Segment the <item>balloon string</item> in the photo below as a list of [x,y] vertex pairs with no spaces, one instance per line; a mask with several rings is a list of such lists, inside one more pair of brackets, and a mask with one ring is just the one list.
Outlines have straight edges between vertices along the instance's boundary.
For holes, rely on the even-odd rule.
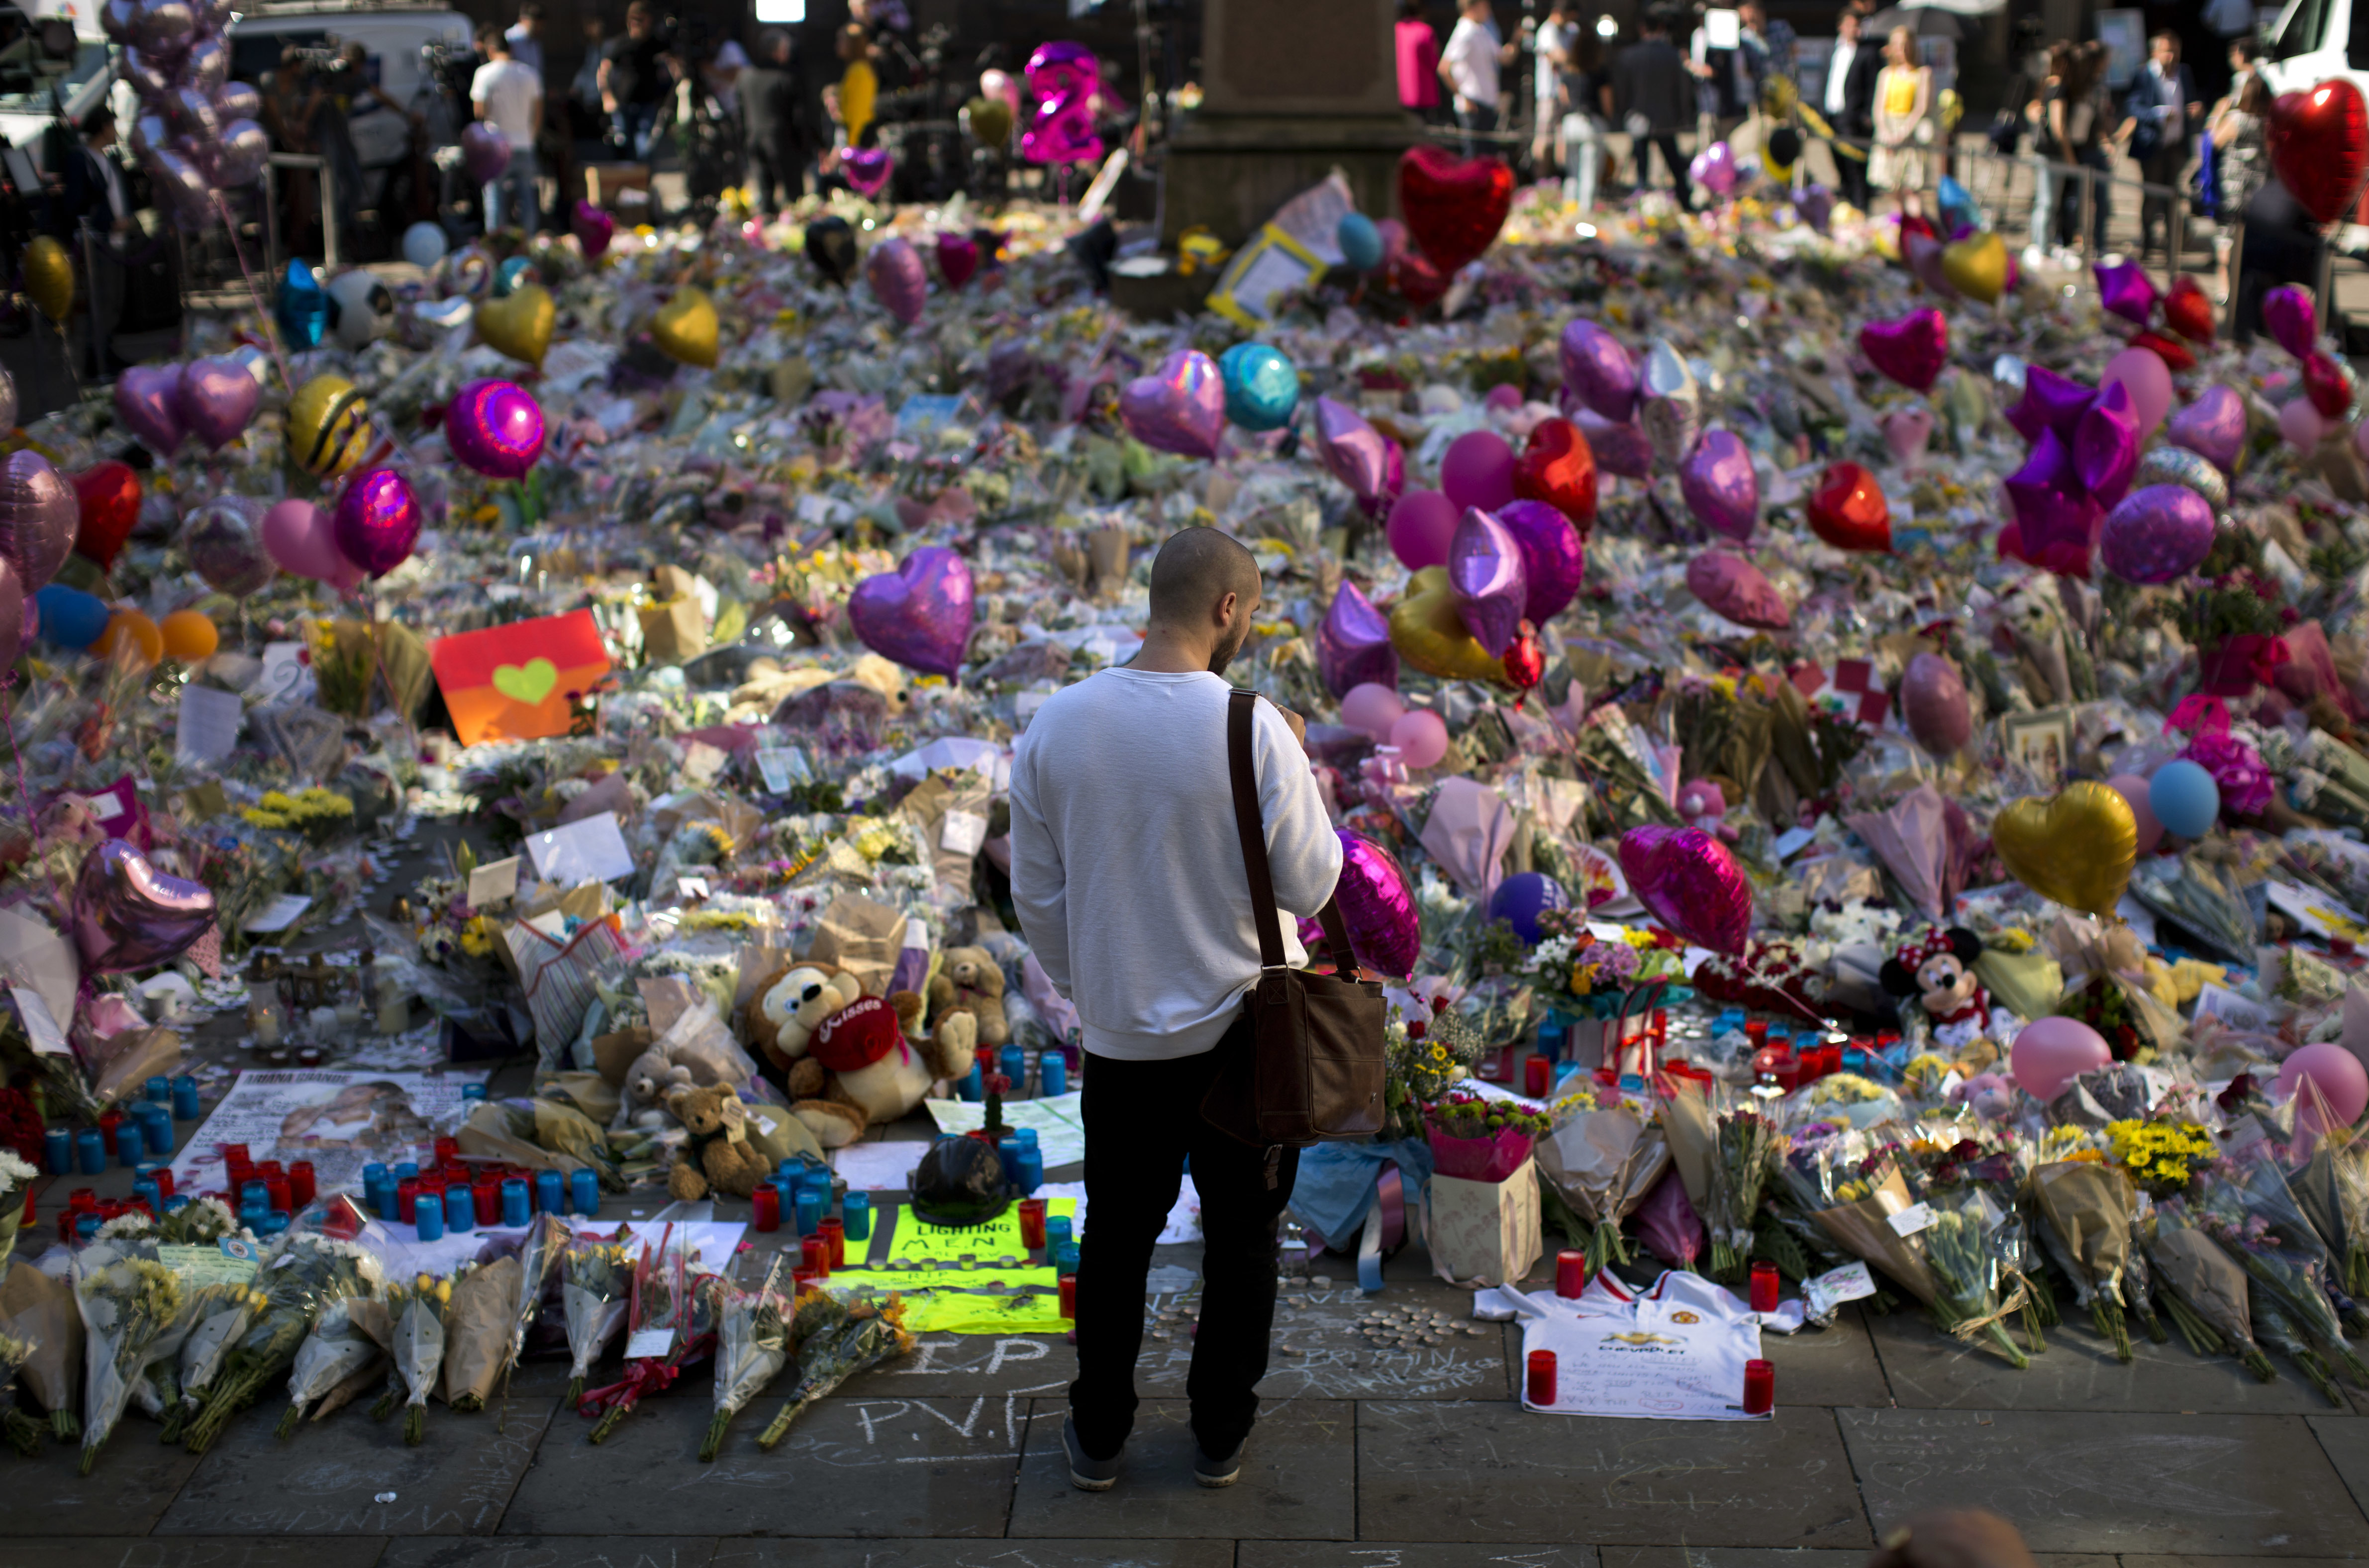
[[0,730],[6,734],[21,802],[25,810],[30,852],[42,868],[52,895],[53,903],[62,921],[68,919],[70,912],[63,891],[50,863],[40,853],[37,814],[15,735],[12,692],[17,681],[14,670],[0,676]]
[[260,292],[238,238],[236,223],[221,191],[217,189],[211,192],[212,199],[223,222],[227,235],[251,300],[263,324],[268,345],[288,392],[292,395],[296,386],[276,324],[262,299]]

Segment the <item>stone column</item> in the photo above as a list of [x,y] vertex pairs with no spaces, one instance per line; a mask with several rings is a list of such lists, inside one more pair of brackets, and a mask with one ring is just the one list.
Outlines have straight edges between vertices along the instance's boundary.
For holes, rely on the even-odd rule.
[[1248,238],[1288,199],[1322,179],[1336,165],[1347,174],[1361,212],[1378,218],[1396,212],[1395,172],[1399,155],[1417,139],[1418,123],[1398,102],[1391,0],[1204,0],[1202,106],[1177,132],[1165,155],[1162,241],[1170,246],[1185,228],[1205,224],[1230,246]]

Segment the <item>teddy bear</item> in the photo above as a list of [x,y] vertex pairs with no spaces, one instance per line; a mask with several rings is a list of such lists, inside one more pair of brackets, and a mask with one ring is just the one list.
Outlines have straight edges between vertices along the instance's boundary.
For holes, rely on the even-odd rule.
[[888,998],[860,997],[815,1027],[805,1052],[789,1069],[786,1083],[792,1112],[827,1150],[853,1143],[870,1125],[898,1120],[917,1106],[935,1082],[967,1073],[974,1060],[978,1019],[968,1012],[943,1014],[927,1037],[915,1038],[924,1004],[919,993],[900,990]]
[[681,1086],[669,1094],[667,1108],[691,1134],[669,1172],[669,1195],[677,1201],[694,1201],[715,1192],[746,1199],[772,1171],[766,1161],[748,1141],[744,1108],[733,1090],[722,1084],[704,1087]]
[[1704,830],[1731,845],[1740,840],[1740,831],[1725,823],[1725,817],[1729,807],[1721,784],[1710,779],[1700,778],[1687,782],[1681,788],[1673,804],[1686,826]]
[[805,1055],[812,1033],[822,1022],[862,997],[862,986],[853,974],[830,965],[799,963],[787,966],[760,985],[746,1007],[745,1023],[751,1042],[777,1069],[787,1070]]
[[928,998],[932,1014],[938,1017],[967,1011],[977,1018],[977,1044],[999,1047],[1009,1040],[1009,1027],[1003,1002],[1006,981],[1000,967],[985,947],[958,946],[946,949],[940,970],[929,982]]
[[676,1089],[696,1086],[692,1070],[686,1064],[671,1061],[664,1050],[654,1045],[645,1050],[628,1066],[621,1087],[622,1104],[614,1125],[619,1127],[633,1126],[661,1127],[670,1124],[667,1102]]

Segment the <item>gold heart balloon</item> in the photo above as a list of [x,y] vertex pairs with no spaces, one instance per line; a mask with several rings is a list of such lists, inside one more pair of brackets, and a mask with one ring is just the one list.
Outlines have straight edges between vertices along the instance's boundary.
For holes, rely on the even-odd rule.
[[27,295],[53,324],[62,323],[72,311],[75,291],[72,263],[64,247],[54,237],[40,235],[29,242],[22,254],[21,263]]
[[1945,246],[1941,258],[1941,269],[1950,284],[1962,293],[1987,303],[1995,303],[2006,289],[2008,261],[2006,245],[1998,235],[1992,231]]
[[1404,594],[1390,613],[1390,640],[1400,656],[1419,670],[1442,679],[1505,681],[1505,672],[1502,660],[1492,658],[1468,629],[1458,609],[1446,567],[1433,566],[1413,573]]
[[2068,784],[2053,797],[2027,796],[1998,814],[1992,822],[1992,842],[2008,872],[2033,891],[2066,908],[2110,918],[2128,885],[2137,853],[2137,824],[2128,800],[2108,784],[2088,780]]
[[702,289],[688,286],[679,289],[652,319],[650,330],[653,340],[670,357],[680,362],[712,369],[718,361],[719,318],[712,300]]
[[549,346],[555,323],[555,303],[550,292],[538,284],[524,284],[501,298],[486,300],[475,307],[475,320],[480,340],[506,356],[540,368]]

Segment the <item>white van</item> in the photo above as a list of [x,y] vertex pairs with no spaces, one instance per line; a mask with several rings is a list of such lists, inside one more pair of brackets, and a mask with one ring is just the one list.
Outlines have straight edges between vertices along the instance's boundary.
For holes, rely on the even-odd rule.
[[2369,0],[2289,0],[2265,36],[2262,66],[2265,85],[2275,92],[2304,90],[2333,76],[2347,75],[2369,93]]
[[[472,47],[473,30],[467,17],[441,5],[364,0],[265,0],[251,10],[238,13],[229,31],[233,78],[260,86],[265,74],[278,68],[283,50],[292,46],[332,54],[349,42],[360,42],[368,52],[365,69],[370,80],[407,110],[420,107],[432,87],[426,52],[433,46],[464,56]],[[356,151],[365,170],[390,167],[406,156],[410,136],[406,118],[373,98],[360,106],[349,123]]]
[[16,4],[0,4],[0,136],[39,164],[44,155],[45,132],[62,113],[69,127],[105,100],[112,76],[109,43],[97,27],[99,0],[20,0]]

